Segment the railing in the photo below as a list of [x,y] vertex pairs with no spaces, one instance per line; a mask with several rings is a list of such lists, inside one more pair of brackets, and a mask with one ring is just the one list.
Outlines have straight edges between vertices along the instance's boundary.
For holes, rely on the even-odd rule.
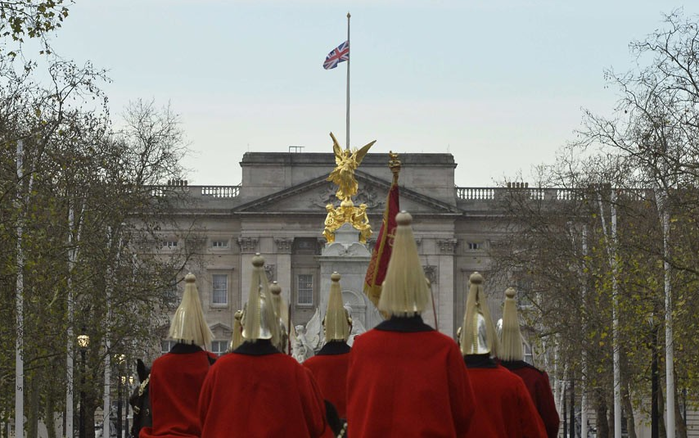
[[[498,187],[494,188],[478,187],[456,187],[456,195],[458,200],[471,201],[488,201],[497,199],[511,192],[527,193],[528,199],[535,200],[566,201],[580,200],[587,192],[579,189],[559,188],[531,188],[523,186],[521,187]],[[642,189],[616,189],[619,196],[637,200],[646,200],[654,198],[652,190]]]
[[167,184],[169,185],[153,186],[150,187],[151,195],[158,197],[166,196],[170,194],[178,193],[196,197],[200,196],[203,197],[221,199],[227,199],[239,197],[240,192],[240,186],[191,186],[184,184]]
[[461,187],[457,187],[457,198],[463,200],[491,200],[495,199],[495,191],[501,189],[489,188],[477,188]]
[[217,198],[234,198],[238,196],[240,191],[240,186],[200,186],[202,196]]
[[[558,188],[532,188],[524,186],[521,187],[455,187],[457,199],[467,201],[492,201],[512,191],[524,191],[528,193],[528,198],[534,200],[569,201],[582,198],[583,193],[580,189]],[[165,196],[169,191],[179,189],[188,192],[190,196],[197,196],[220,199],[237,198],[240,194],[240,185],[230,186],[192,186],[177,184],[163,186],[151,186],[153,196]],[[623,196],[638,200],[652,199],[653,195],[652,190],[636,189],[618,189],[618,193]]]

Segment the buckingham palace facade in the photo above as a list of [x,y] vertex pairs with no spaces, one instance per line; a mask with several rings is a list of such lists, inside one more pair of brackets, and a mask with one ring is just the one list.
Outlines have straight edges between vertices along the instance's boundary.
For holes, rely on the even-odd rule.
[[[214,352],[223,352],[230,338],[234,314],[247,300],[252,257],[259,252],[265,259],[265,268],[270,281],[277,281],[289,303],[293,324],[305,324],[321,303],[322,289],[320,257],[327,243],[322,235],[327,203],[340,204],[335,195],[337,187],[326,179],[336,164],[332,153],[292,153],[248,152],[242,157],[242,183],[235,186],[196,186],[177,181],[187,200],[174,214],[181,219],[181,228],[193,227],[200,238],[199,257],[186,268],[195,274],[207,320],[215,335]],[[413,228],[424,270],[432,285],[434,305],[426,319],[444,333],[453,336],[463,317],[469,275],[475,271],[482,272],[487,282],[490,265],[487,249],[500,234],[493,222],[498,213],[493,208],[498,188],[459,188],[454,185],[457,164],[450,153],[415,153],[399,155],[402,166],[399,179],[400,207],[413,215]],[[365,204],[374,234],[366,243],[370,251],[376,241],[392,179],[388,154],[369,153],[354,174],[360,188],[353,204]],[[343,291],[354,316],[370,328],[372,305],[364,298],[361,290]],[[164,250],[188,244],[175,225],[171,230],[164,226],[161,231]],[[490,303],[494,316],[500,315],[499,304],[497,300]],[[504,289],[493,295],[500,297]]]

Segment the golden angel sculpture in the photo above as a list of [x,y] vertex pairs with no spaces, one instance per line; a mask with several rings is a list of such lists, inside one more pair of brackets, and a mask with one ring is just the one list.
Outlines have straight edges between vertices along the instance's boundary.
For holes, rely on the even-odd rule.
[[354,176],[354,172],[375,142],[375,140],[369,143],[360,149],[352,151],[340,147],[334,135],[330,133],[333,143],[333,148],[336,164],[335,168],[326,180],[334,182],[338,187],[336,194],[337,198],[341,200],[349,199],[358,193],[358,184]]
[[327,215],[325,221],[323,235],[328,243],[334,242],[336,232],[343,224],[348,223],[360,232],[359,241],[365,244],[372,233],[366,210],[366,204],[355,207],[351,198],[358,193],[358,184],[354,173],[375,141],[371,142],[360,149],[352,151],[348,149],[344,150],[340,147],[334,135],[330,133],[333,143],[336,166],[327,179],[339,186],[335,196],[342,201],[337,209],[333,204],[326,204]]

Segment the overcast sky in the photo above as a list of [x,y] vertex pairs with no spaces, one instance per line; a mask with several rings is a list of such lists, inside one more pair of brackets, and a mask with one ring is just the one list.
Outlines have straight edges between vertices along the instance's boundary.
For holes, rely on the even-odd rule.
[[644,37],[662,25],[663,15],[683,6],[685,15],[699,14],[699,2],[663,0],[430,0],[300,1],[278,0],[77,0],[54,42],[59,53],[80,63],[89,60],[108,71],[113,82],[103,87],[109,95],[113,115],[119,116],[129,101],[153,99],[159,107],[168,104],[180,117],[191,151],[186,163],[190,185],[235,185],[241,181],[240,162],[245,151],[287,152],[290,146],[305,146],[304,152],[332,152],[331,132],[345,145],[346,62],[329,71],[321,67],[328,52],[347,39],[347,11],[351,17],[351,147],[359,147],[376,139],[372,152],[450,152],[457,159],[456,180],[457,186],[489,186],[522,173],[526,180],[534,165],[553,161],[555,152],[574,136],[582,121],[582,108],[610,115],[619,91],[605,87],[604,69],[628,70],[633,62],[627,43]]

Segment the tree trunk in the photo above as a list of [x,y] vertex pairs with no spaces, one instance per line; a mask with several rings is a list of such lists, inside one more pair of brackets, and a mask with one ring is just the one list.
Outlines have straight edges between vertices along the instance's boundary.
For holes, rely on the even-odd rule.
[[48,433],[48,438],[57,438],[56,434],[55,413],[55,402],[54,397],[55,395],[53,391],[49,391],[47,395],[45,415],[45,420]]
[[85,421],[85,438],[95,438],[96,435],[94,418],[98,399],[89,395],[89,400],[86,404]]
[[628,438],[638,438],[635,429],[635,424],[633,408],[630,398],[628,383],[625,383],[622,389],[622,401],[623,409],[626,414],[626,424],[627,428]]
[[661,437],[665,437],[667,435],[664,423],[665,421],[665,417],[663,414],[665,410],[664,399],[663,395],[665,392],[663,386],[661,382],[659,382],[658,401],[658,409],[660,414],[658,418],[659,434]]
[[609,424],[607,420],[607,416],[608,412],[606,401],[604,395],[601,391],[597,391],[596,394],[597,395],[596,400],[597,434],[597,438],[609,438]]
[[[677,438],[687,438],[687,431],[685,418],[683,414],[680,409],[680,404],[676,402],[675,405],[675,412],[676,434]],[[675,386],[675,401],[679,400],[677,386]],[[687,402],[685,399],[683,405]]]
[[569,435],[571,438],[575,438],[576,435],[575,430],[575,385],[574,374],[572,374],[570,384],[570,414]]
[[39,408],[40,395],[38,387],[39,385],[39,380],[36,375],[36,373],[31,373],[28,377],[30,381],[29,385],[30,389],[28,396],[29,400],[29,409],[26,413],[27,417],[27,438],[38,438]]

